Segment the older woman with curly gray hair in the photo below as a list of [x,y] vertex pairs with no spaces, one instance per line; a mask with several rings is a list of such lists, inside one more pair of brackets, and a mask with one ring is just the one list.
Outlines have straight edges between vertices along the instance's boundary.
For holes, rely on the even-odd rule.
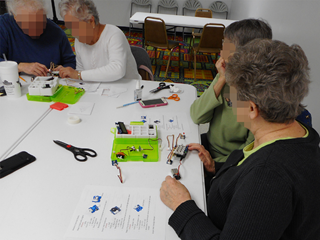
[[196,206],[185,186],[176,180],[168,176],[162,184],[160,191],[161,200],[174,211],[168,222],[182,239],[228,239],[245,240],[249,239],[270,240],[286,239],[295,240],[307,240],[320,239],[320,191],[320,160],[319,135],[314,129],[295,120],[301,110],[301,102],[308,92],[309,78],[308,61],[302,49],[297,45],[289,46],[279,41],[256,39],[244,46],[238,48],[226,66],[226,81],[231,87],[231,101],[237,115],[237,120],[243,123],[254,134],[255,140],[243,149],[232,152],[230,156],[211,182],[211,186],[207,200],[207,210],[208,216]]
[[61,15],[64,19],[67,27],[71,29],[72,35],[76,38],[75,43],[76,59],[77,65],[76,70],[72,68],[63,68],[59,69],[60,76],[88,81],[92,80],[95,81],[108,82],[117,80],[122,78],[131,79],[142,79],[138,72],[136,63],[127,40],[122,31],[117,26],[99,23],[99,14],[92,0],[62,0],[59,4]]

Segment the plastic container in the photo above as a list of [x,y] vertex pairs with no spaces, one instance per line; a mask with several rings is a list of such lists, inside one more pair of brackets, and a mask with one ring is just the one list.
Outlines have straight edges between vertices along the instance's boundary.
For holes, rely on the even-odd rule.
[[18,65],[16,62],[12,61],[3,61],[1,62],[0,63],[0,79],[2,82],[4,86],[6,93],[9,98],[16,98],[21,96],[21,85],[19,79],[18,69]]
[[44,77],[36,77],[32,83],[28,86],[29,95],[34,96],[32,95],[41,96],[50,96],[54,95],[59,85],[59,82],[58,77],[53,77],[48,76]]
[[[113,161],[117,160],[119,162],[134,161],[153,162],[157,162],[159,159],[159,148],[158,143],[159,145],[157,130],[157,126],[152,124],[148,124],[144,125],[126,125],[126,128],[131,131],[131,134],[119,134],[116,128],[112,128],[112,133],[114,134],[114,138],[112,150],[111,159]],[[122,152],[125,154],[125,157],[121,159],[117,158],[117,153]],[[141,148],[141,151],[130,151],[129,147],[133,147],[133,146],[137,149]]]

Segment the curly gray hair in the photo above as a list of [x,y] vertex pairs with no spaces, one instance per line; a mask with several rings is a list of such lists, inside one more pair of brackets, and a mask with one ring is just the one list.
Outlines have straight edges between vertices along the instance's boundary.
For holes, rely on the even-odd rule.
[[268,122],[285,123],[290,123],[300,114],[303,108],[301,104],[302,100],[308,93],[308,86],[310,82],[309,77],[309,70],[307,57],[299,45],[295,45],[290,46],[280,41],[264,39],[255,39],[244,46],[237,48],[237,50],[226,66],[226,80],[228,84],[235,87],[238,93],[238,99],[241,101],[248,101],[250,100],[256,104],[262,117]]
[[96,26],[98,23],[99,25],[99,15],[95,5],[93,1],[91,0],[62,0],[59,4],[60,11],[60,15],[64,18],[64,17],[70,10],[72,15],[82,21],[88,21],[93,15]]
[[45,14],[46,12],[45,6],[43,0],[6,0],[6,4],[8,12],[11,15],[16,15],[16,12],[18,8],[22,8],[36,10],[34,11],[40,10],[44,10]]

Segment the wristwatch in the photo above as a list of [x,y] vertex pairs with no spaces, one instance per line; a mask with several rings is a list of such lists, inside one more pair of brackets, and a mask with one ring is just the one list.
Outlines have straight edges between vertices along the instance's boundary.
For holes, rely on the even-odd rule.
[[78,71],[78,79],[81,80],[81,71]]

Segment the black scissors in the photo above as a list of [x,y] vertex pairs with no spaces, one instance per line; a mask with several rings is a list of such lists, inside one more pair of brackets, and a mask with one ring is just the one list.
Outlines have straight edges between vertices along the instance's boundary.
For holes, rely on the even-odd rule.
[[98,156],[97,155],[97,154],[94,150],[86,148],[78,148],[60,141],[56,140],[54,140],[55,143],[64,148],[70,151],[74,154],[75,159],[79,161],[85,161],[87,160],[87,156],[94,157]]
[[161,90],[170,88],[170,86],[174,86],[174,84],[171,84],[167,85],[163,82],[161,82],[160,84],[159,82],[159,87],[156,88],[152,90],[150,90],[151,93],[155,93]]

